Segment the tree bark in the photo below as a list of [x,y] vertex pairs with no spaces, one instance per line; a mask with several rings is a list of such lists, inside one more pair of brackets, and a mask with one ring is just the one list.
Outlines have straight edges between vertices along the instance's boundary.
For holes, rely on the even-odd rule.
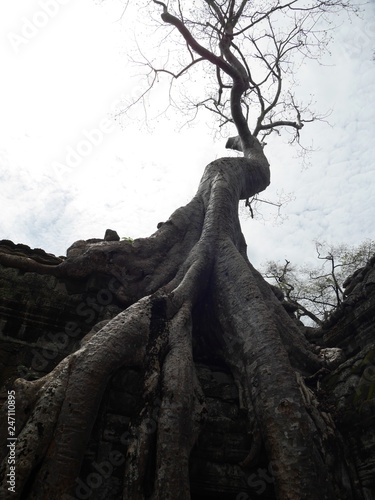
[[[265,189],[269,183],[269,165],[257,140],[247,151],[247,158],[222,158],[207,165],[196,195],[188,205],[177,210],[151,237],[128,242],[105,242],[72,249],[71,256],[56,266],[31,263],[32,270],[57,276],[82,278],[93,273],[101,273],[121,280],[115,291],[118,300],[125,304],[133,303],[97,332],[77,351],[68,356],[48,375],[34,382],[16,380],[17,407],[24,418],[19,424],[17,447],[17,493],[11,498],[59,499],[73,495],[75,480],[79,474],[82,459],[104,391],[111,375],[122,366],[141,367],[144,371],[144,406],[137,420],[133,423],[125,471],[123,499],[145,499],[144,480],[151,454],[155,455],[156,470],[152,494],[152,499],[190,498],[189,473],[189,456],[204,422],[206,412],[203,394],[195,370],[192,349],[192,328],[194,305],[205,303],[225,359],[238,383],[248,412],[255,417],[259,440],[249,454],[256,462],[260,439],[264,445],[274,473],[277,499],[351,498],[351,493],[336,478],[334,468],[345,468],[338,450],[331,447],[335,432],[333,423],[319,411],[314,395],[304,384],[303,377],[317,372],[324,364],[282,307],[269,286],[248,261],[238,218],[238,201]],[[157,441],[154,447],[147,427],[150,415],[157,415]],[[25,269],[26,260],[14,258],[11,265]],[[5,479],[0,490],[3,499],[8,496]],[[3,478],[7,468],[5,456],[1,471]]]

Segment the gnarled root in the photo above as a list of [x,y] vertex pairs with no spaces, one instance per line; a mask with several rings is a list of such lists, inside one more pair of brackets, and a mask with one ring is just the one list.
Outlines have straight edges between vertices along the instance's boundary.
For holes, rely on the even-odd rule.
[[[254,414],[260,432],[250,460],[255,460],[262,440],[274,471],[277,495],[282,499],[322,498],[325,490],[327,498],[341,497],[340,486],[328,484],[329,470],[322,452],[323,440],[319,438],[327,428],[310,415],[294,370],[308,376],[317,371],[323,364],[285,312],[269,287],[246,259],[246,248],[238,220],[238,201],[264,189],[269,183],[268,162],[261,159],[259,152],[252,158],[228,158],[215,161],[207,167],[196,196],[187,206],[176,211],[157,233],[148,239],[135,241],[133,245],[110,242],[85,247],[82,252],[57,265],[50,274],[82,278],[97,270],[108,276],[115,276],[126,266],[117,291],[119,297],[134,303],[85,341],[80,349],[66,358],[47,376],[35,382],[18,382],[20,414],[24,411],[26,417],[20,426],[16,450],[17,470],[17,494],[11,498],[19,498],[27,492],[30,499],[59,499],[72,492],[103,394],[111,375],[122,366],[141,367],[144,371],[144,408],[131,427],[123,497],[130,500],[143,500],[146,495],[155,499],[190,498],[188,464],[190,454],[205,414],[204,399],[196,376],[192,352],[192,310],[198,301],[203,301],[216,321],[212,326],[222,349],[223,357],[244,390],[243,404]],[[152,490],[145,492],[144,485],[146,476]],[[5,480],[1,492],[7,494]],[[49,272],[44,266],[36,272]]]

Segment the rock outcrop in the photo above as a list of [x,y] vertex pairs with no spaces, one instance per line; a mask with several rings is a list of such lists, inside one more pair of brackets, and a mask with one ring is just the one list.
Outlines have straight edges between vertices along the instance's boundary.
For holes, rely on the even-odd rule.
[[344,282],[345,292],[345,299],[339,309],[334,312],[324,326],[323,333],[323,342],[327,347],[335,346],[341,348],[345,354],[346,360],[324,380],[328,399],[335,411],[336,424],[342,434],[345,447],[352,469],[352,479],[363,496],[358,498],[375,499],[375,256],[370,259],[365,267],[358,270]]

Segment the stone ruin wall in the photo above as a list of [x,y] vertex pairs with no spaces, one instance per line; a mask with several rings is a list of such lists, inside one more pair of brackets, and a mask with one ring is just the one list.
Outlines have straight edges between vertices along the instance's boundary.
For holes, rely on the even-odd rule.
[[[54,277],[25,272],[9,267],[0,266],[0,402],[4,402],[8,386],[17,376],[32,380],[49,372],[59,361],[79,347],[81,341],[97,323],[114,317],[124,307],[115,301],[106,277],[93,275],[88,279],[80,281],[60,280]],[[375,257],[345,283],[347,296],[341,309],[333,314],[313,341],[325,347],[341,347],[347,358],[338,368],[312,388],[326,411],[330,413],[342,435],[344,449],[359,499],[375,500]],[[272,471],[264,453],[255,469],[245,470],[238,464],[246,459],[251,443],[246,412],[241,407],[238,389],[228,369],[221,361],[216,346],[199,340],[206,337],[200,330],[195,336],[195,355],[197,371],[207,401],[208,419],[191,456],[191,477],[192,499],[228,499],[241,500],[274,498]],[[113,451],[120,452],[120,457],[125,457],[129,423],[142,406],[142,373],[133,368],[123,368],[114,374],[102,403],[84,460],[77,488],[77,498],[103,499],[116,500],[121,494],[124,461],[111,459]],[[3,240],[0,244],[0,253],[23,255],[43,263],[55,264],[64,259]],[[150,432],[156,432],[156,416],[150,420]]]

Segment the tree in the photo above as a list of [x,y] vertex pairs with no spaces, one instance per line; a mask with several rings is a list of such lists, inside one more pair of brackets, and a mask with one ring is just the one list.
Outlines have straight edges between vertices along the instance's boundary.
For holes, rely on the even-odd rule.
[[[98,273],[111,287],[124,310],[105,325],[97,328],[80,349],[66,357],[47,375],[35,381],[15,380],[14,386],[18,411],[17,472],[17,498],[59,498],[72,494],[85,448],[110,376],[121,366],[140,367],[144,372],[144,406],[131,428],[124,482],[124,498],[145,499],[145,484],[151,487],[153,499],[190,498],[188,463],[191,450],[204,424],[205,402],[194,365],[192,343],[201,341],[197,333],[202,322],[207,326],[204,335],[214,340],[240,388],[253,441],[246,463],[247,468],[255,465],[263,447],[275,473],[276,496],[283,499],[352,498],[352,492],[332,420],[319,410],[315,395],[305,384],[304,378],[329,367],[287,314],[270,287],[249,262],[238,216],[238,200],[247,200],[266,189],[270,182],[270,168],[259,138],[281,127],[291,127],[297,140],[304,124],[313,117],[304,118],[304,110],[291,92],[283,92],[283,77],[291,71],[291,54],[295,51],[311,55],[314,48],[322,45],[317,28],[319,19],[349,6],[348,2],[333,0],[305,0],[227,1],[205,0],[200,11],[195,5],[185,13],[182,2],[168,4],[154,0],[163,21],[184,45],[189,61],[175,77],[200,63],[211,69],[217,83],[217,98],[210,94],[195,105],[213,110],[222,122],[232,124],[238,135],[228,140],[228,147],[243,151],[243,156],[217,159],[206,167],[196,194],[189,204],[180,208],[149,238],[78,246],[59,265],[49,265],[15,255],[2,256],[2,263],[31,272],[53,275],[63,279],[81,279]],[[157,412],[157,440],[147,432],[147,421]],[[249,59],[240,43],[254,48],[253,59]],[[148,457],[153,455],[156,472],[151,473]],[[284,29],[286,18],[292,22],[291,28]],[[6,457],[2,464],[3,478],[7,467]],[[257,74],[256,61],[264,65]],[[5,482],[1,491],[7,497]],[[150,65],[155,74],[161,71]]]
[[309,318],[317,325],[321,325],[331,312],[340,306],[345,298],[345,280],[360,268],[364,267],[375,252],[375,243],[370,240],[366,240],[356,247],[351,247],[347,245],[328,245],[324,243],[316,242],[317,258],[322,261],[321,265],[315,267],[307,266],[294,267],[289,260],[285,260],[285,264],[271,261],[266,264],[263,275],[282,290],[286,300],[296,309],[296,314],[299,319],[305,316]]

